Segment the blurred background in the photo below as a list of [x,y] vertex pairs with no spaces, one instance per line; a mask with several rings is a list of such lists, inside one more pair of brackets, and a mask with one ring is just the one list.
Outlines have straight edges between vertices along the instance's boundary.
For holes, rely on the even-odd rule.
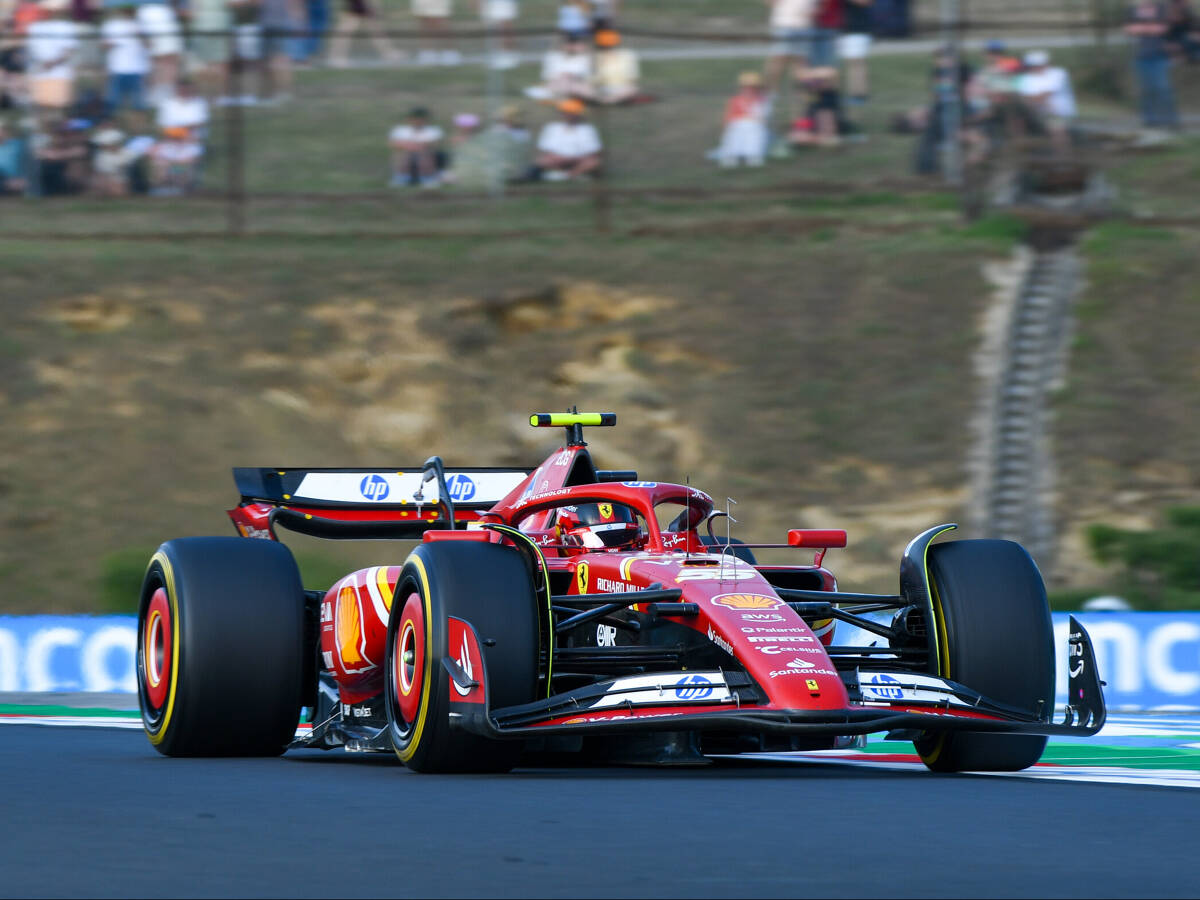
[[[413,466],[436,452],[450,465],[537,464],[555,445],[526,415],[574,406],[619,413],[619,427],[587,435],[598,463],[736,498],[741,538],[777,541],[786,527],[847,527],[851,545],[827,558],[844,589],[893,591],[901,548],[928,525],[957,520],[966,535],[1011,537],[1031,548],[1060,611],[1091,602],[1151,610],[1200,609],[1200,294],[1195,267],[1200,248],[1200,24],[1189,3],[1104,0],[610,0],[279,0],[117,4],[86,0],[0,1],[0,613],[132,612],[148,555],[171,536],[234,533],[223,511],[236,503],[231,466]],[[350,564],[392,562],[405,548],[293,540],[309,587],[326,587]]]

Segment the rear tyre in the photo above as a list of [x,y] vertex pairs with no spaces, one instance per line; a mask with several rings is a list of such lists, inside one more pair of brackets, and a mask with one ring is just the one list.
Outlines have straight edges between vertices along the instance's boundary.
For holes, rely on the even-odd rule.
[[493,709],[535,700],[539,649],[537,600],[531,577],[519,552],[506,546],[475,541],[448,541],[422,544],[413,551],[401,572],[389,622],[385,670],[385,701],[391,738],[399,759],[417,772],[504,772],[514,767],[522,750],[522,741],[493,741],[450,726],[450,677],[440,662],[448,655],[448,617],[452,616],[472,624],[478,635],[487,670],[488,702]]
[[[970,540],[938,544],[929,548],[928,567],[941,649],[940,674],[993,699],[1018,708],[1049,721],[1053,713],[1055,673],[1053,630],[1044,584],[1034,561],[1020,544],[997,540]],[[1045,749],[1046,736],[958,732],[930,733],[914,743],[925,766],[937,772],[1022,770],[1036,763]]]
[[139,699],[145,731],[153,746],[166,756],[270,756],[282,754],[295,735],[301,705],[304,650],[304,595],[297,567],[288,548],[275,542],[243,538],[197,537],[165,542],[152,557],[141,588],[136,662]]

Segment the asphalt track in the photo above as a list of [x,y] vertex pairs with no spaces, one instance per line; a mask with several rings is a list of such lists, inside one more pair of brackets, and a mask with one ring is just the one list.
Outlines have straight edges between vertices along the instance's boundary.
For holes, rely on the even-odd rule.
[[157,755],[139,731],[13,724],[0,731],[0,892],[5,896],[675,896],[691,898],[735,896],[1195,896],[1200,893],[1200,867],[1194,865],[1200,810],[1196,790],[975,776],[945,776],[824,763],[718,763],[705,769],[525,769],[506,776],[417,776],[388,757],[305,751],[270,760],[171,760]]

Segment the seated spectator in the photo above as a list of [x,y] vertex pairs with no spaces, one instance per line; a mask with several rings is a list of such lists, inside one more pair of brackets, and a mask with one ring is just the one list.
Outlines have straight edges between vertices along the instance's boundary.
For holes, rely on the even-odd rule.
[[4,121],[0,119],[0,195],[23,194],[27,187],[25,141],[12,133]]
[[796,121],[788,137],[789,143],[795,146],[809,146],[836,147],[840,142],[840,137],[845,128],[843,117],[837,70],[831,67],[818,67],[806,70],[800,84],[807,93],[808,104],[804,117]]
[[149,151],[151,193],[160,196],[176,196],[190,192],[197,186],[200,162],[203,156],[203,146],[190,133],[188,128],[175,126],[163,129],[162,136]]
[[716,152],[717,161],[723,167],[734,167],[741,163],[751,166],[761,166],[764,162],[768,140],[767,118],[769,113],[763,78],[758,72],[743,72],[738,79],[739,92],[727,101],[724,117],[724,128],[720,144]]
[[1020,93],[1026,103],[1040,119],[1049,132],[1056,148],[1061,152],[1067,149],[1069,141],[1069,127],[1076,114],[1076,105],[1069,74],[1064,68],[1049,65],[1050,59],[1047,53],[1041,50],[1028,52],[1025,57],[1026,70],[1020,81]]
[[184,127],[189,129],[192,136],[201,141],[206,141],[209,121],[209,108],[207,100],[198,93],[195,83],[186,77],[175,83],[174,88],[158,105],[157,121],[160,128],[177,127]]
[[481,128],[476,117],[456,117],[456,124],[462,123],[455,138],[448,171],[443,175],[443,180],[465,190],[482,191],[496,188],[502,184],[524,180],[531,167],[532,136],[522,121],[519,110],[515,105],[500,109],[496,121],[489,127]]
[[125,135],[110,123],[103,123],[93,135],[91,141],[95,148],[92,158],[92,170],[88,186],[89,193],[107,197],[125,196],[129,191],[128,164],[130,160],[124,149]]
[[593,92],[592,85],[593,66],[591,57],[584,42],[578,35],[565,34],[559,47],[548,52],[544,58],[542,69],[542,84],[525,89],[526,95],[534,99],[547,100],[589,95]]
[[392,187],[419,185],[429,188],[436,187],[440,184],[439,171],[445,164],[445,155],[441,148],[444,134],[441,128],[431,123],[429,111],[421,106],[410,111],[405,123],[395,126],[389,134],[389,143],[392,153],[392,175],[389,183]]
[[87,181],[88,150],[85,130],[61,121],[51,125],[48,134],[44,133],[37,136],[35,153],[38,177],[38,193],[43,196],[57,196],[75,194],[81,192]]
[[639,97],[639,83],[640,71],[638,59],[634,51],[622,46],[619,33],[611,29],[595,31],[594,40],[596,51],[591,89],[588,99],[601,104],[613,105],[631,102]]
[[581,101],[571,98],[559,102],[556,106],[562,117],[558,120],[548,123],[539,134],[535,164],[542,180],[561,181],[596,173],[602,165],[602,144],[598,133],[594,126],[585,120],[585,106]]

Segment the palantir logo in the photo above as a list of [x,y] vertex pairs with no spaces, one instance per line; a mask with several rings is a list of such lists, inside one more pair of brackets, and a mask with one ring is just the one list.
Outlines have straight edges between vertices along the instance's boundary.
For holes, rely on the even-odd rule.
[[898,700],[903,699],[903,689],[898,679],[886,674],[871,675],[867,682],[867,689],[868,693],[880,699],[889,700]]
[[449,476],[446,481],[448,491],[452,500],[456,502],[465,502],[471,500],[476,492],[476,487],[472,479],[462,474],[456,473]]
[[365,499],[376,502],[384,500],[389,495],[389,486],[387,480],[379,474],[372,474],[364,477],[360,484],[360,491]]
[[676,683],[675,692],[677,697],[682,700],[700,700],[708,698],[713,692],[712,683],[706,676],[698,675],[685,676]]

